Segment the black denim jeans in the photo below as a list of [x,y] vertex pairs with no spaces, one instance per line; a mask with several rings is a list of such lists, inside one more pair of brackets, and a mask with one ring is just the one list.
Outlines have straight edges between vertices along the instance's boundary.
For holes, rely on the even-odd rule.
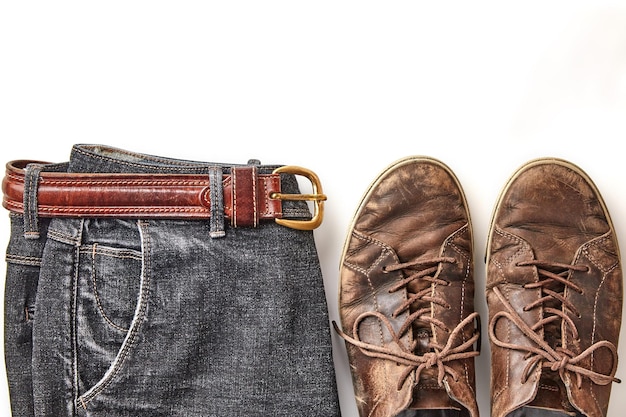
[[[33,218],[11,213],[11,239],[8,247],[5,310],[5,353],[13,417],[100,416],[104,417],[177,416],[339,416],[325,293],[312,231],[297,231],[268,221],[255,228],[232,228],[225,224],[220,235],[210,220],[57,218]],[[53,167],[71,172],[205,173],[211,164],[152,157],[99,146],[78,145],[73,148],[69,162]],[[305,202],[293,202],[286,210],[296,215],[309,213]],[[296,179],[287,175],[283,186],[289,192],[298,192]],[[260,172],[274,168],[259,165]]]

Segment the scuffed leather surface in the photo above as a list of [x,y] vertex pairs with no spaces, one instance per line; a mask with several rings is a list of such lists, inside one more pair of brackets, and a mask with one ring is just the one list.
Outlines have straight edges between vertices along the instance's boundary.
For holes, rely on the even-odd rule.
[[[388,318],[396,333],[409,316],[408,310],[394,318],[391,313],[408,298],[406,289],[390,293],[389,289],[404,277],[402,271],[385,272],[384,268],[391,264],[419,259],[426,259],[441,255],[452,257],[457,261],[453,264],[443,264],[438,273],[451,283],[445,287],[417,280],[410,284],[409,292],[414,293],[431,285],[433,294],[443,297],[450,305],[450,310],[433,304],[433,315],[452,329],[464,318],[473,312],[474,293],[471,231],[468,213],[460,187],[450,171],[435,160],[408,158],[393,165],[376,180],[364,198],[355,216],[353,227],[349,233],[340,271],[340,314],[344,332],[352,334],[355,320],[366,311],[380,312]],[[454,398],[469,410],[469,414],[451,409],[437,411],[443,416],[469,415],[476,417],[478,413],[475,397],[474,364],[473,358],[448,363],[461,375],[457,382],[447,376],[444,380],[445,389],[437,385],[436,370],[425,370],[418,382],[413,372],[398,390],[401,372],[406,368],[391,361],[367,357],[356,346],[346,343],[351,366],[357,405],[361,416],[379,417],[423,415],[407,409],[420,396],[420,405],[440,408],[458,406],[450,397]],[[389,332],[375,317],[368,317],[359,326],[359,334],[362,341],[401,351]],[[431,325],[430,331],[438,343],[446,344],[448,334]],[[405,347],[419,338],[411,329],[400,340]],[[465,329],[464,337],[469,340],[474,329]]]
[[[561,307],[578,329],[579,339],[574,338],[568,326],[563,327],[562,345],[577,355],[601,339],[617,345],[621,320],[622,294],[622,276],[615,234],[599,193],[589,178],[578,168],[564,161],[546,159],[532,162],[517,172],[508,183],[494,211],[487,258],[487,297],[490,323],[496,313],[505,309],[494,291],[497,287],[527,324],[532,326],[545,316],[541,307],[524,311],[524,307],[541,297],[541,289],[523,289],[522,285],[540,280],[535,266],[516,266],[519,261],[542,260],[589,267],[588,271],[571,271],[567,279],[583,289],[582,295],[575,291],[565,290],[564,295],[578,310],[580,317],[565,307]],[[535,416],[521,411],[511,412],[532,401],[540,390],[545,389],[538,382],[545,371],[538,367],[524,384],[522,374],[526,361],[524,353],[496,346],[492,339],[491,348],[492,377],[491,388],[493,417]],[[573,413],[574,407],[588,417],[606,417],[611,385],[596,385],[588,378],[583,377],[582,387],[578,390],[575,377],[568,372],[563,381],[555,380],[553,387],[564,386],[564,395],[542,395],[542,401],[554,401],[554,409],[563,408]],[[499,340],[525,346],[534,346],[532,342],[507,320],[498,320],[494,333]],[[607,375],[611,371],[612,358],[607,349],[599,349],[577,365]]]
[[[104,217],[127,218],[210,218],[211,209],[208,174],[100,173],[42,172],[38,190],[38,210],[41,217]],[[260,219],[284,218],[285,211],[280,200],[271,198],[273,193],[285,192],[280,174],[263,174],[257,172],[258,168],[252,166],[232,167],[233,175],[224,174],[222,182],[223,186],[225,216],[241,226],[256,226]],[[10,161],[6,166],[6,174],[2,182],[3,206],[9,210],[23,214],[24,178],[24,168],[33,161]],[[235,176],[239,179],[237,187]]]

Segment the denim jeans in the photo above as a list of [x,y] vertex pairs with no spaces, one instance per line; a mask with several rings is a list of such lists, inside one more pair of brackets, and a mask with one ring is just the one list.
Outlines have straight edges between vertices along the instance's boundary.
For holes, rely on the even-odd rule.
[[[224,226],[222,238],[212,234],[215,228],[209,220],[86,218],[30,218],[12,212],[5,295],[5,353],[13,417],[82,416],[97,417],[184,416],[339,416],[339,412],[325,293],[312,231],[295,230],[268,221],[255,228]],[[220,166],[226,173],[230,166],[153,157],[94,145],[75,145],[68,163],[43,168],[70,172],[205,173],[210,166]],[[305,202],[292,202],[284,209],[295,216],[309,215]],[[285,176],[282,187],[288,192],[299,192],[294,176]],[[270,171],[274,168],[259,165],[259,172]]]

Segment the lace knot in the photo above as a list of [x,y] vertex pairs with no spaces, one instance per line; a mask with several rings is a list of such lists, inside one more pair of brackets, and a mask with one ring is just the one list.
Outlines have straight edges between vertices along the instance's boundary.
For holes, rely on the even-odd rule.
[[[593,344],[578,355],[561,347],[554,348],[541,336],[536,331],[539,326],[529,326],[503,295],[497,287],[492,290],[506,309],[494,315],[489,326],[489,336],[493,343],[500,347],[526,353],[527,365],[522,377],[522,383],[526,382],[532,370],[539,366],[559,373],[560,378],[565,382],[566,374],[574,374],[579,389],[582,385],[582,378],[586,377],[598,385],[607,385],[612,382],[621,382],[615,376],[617,365],[617,349],[614,344],[608,341],[600,341]],[[612,359],[612,369],[606,374],[598,372],[579,366],[579,363],[599,349],[606,349],[610,352]],[[504,342],[497,337],[495,330],[497,323],[503,319],[508,320],[524,334],[532,343],[528,345]],[[562,316],[563,321],[566,325],[573,326],[573,322]],[[545,324],[553,320],[544,319],[538,324]],[[572,333],[578,335],[577,331],[574,327]]]
[[[477,320],[479,314],[474,312],[467,316],[450,332],[443,322],[432,317],[432,307],[421,307],[412,312],[398,331],[395,330],[389,318],[379,311],[369,311],[361,314],[354,322],[351,336],[344,332],[333,322],[334,329],[346,342],[358,347],[363,354],[369,357],[392,361],[405,367],[398,381],[397,387],[399,391],[413,372],[417,382],[425,369],[437,368],[437,383],[442,386],[446,375],[450,375],[455,381],[459,378],[458,372],[446,364],[455,361],[475,357],[480,353],[472,348],[479,338],[479,330],[475,329],[474,334],[466,340],[463,331]],[[416,280],[423,280],[431,283],[431,287],[435,285],[448,285],[448,282],[438,277],[437,274],[442,263],[456,263],[453,257],[439,257],[430,260],[401,263],[385,267],[384,273],[402,270],[408,271],[407,276],[390,288],[389,292],[395,292]],[[429,342],[430,351],[420,354],[414,352],[418,343],[412,343],[407,347],[400,338],[419,320],[448,333],[448,338],[444,347]],[[362,341],[359,336],[361,323],[368,318],[374,318],[384,327],[391,336],[390,342],[382,346]],[[433,294],[432,288],[427,288],[409,296],[407,300],[390,315],[394,320],[403,312],[423,301],[430,305],[435,304],[446,307],[450,305],[443,299]]]
[[559,371],[559,373],[561,373],[566,370],[570,362],[570,358],[568,356],[564,355],[560,359],[555,361],[551,364],[550,369],[553,371]]

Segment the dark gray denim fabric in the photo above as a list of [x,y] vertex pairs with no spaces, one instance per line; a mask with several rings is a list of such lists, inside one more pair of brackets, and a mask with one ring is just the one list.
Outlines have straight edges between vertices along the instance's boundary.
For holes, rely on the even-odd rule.
[[[11,214],[12,233],[7,253],[7,274],[5,300],[5,352],[13,417],[54,417],[77,416],[103,417],[212,416],[339,416],[326,301],[320,267],[312,232],[289,229],[269,221],[256,228],[232,228],[224,224],[224,237],[212,237],[210,220],[38,219],[39,239],[24,238],[24,216]],[[68,167],[68,172],[136,172],[209,173],[211,165],[134,154],[95,146],[74,146]],[[309,213],[305,203],[296,203],[288,209],[296,217]],[[297,183],[294,177],[284,176],[285,192],[297,192]],[[272,167],[259,166],[260,172],[271,172]]]

